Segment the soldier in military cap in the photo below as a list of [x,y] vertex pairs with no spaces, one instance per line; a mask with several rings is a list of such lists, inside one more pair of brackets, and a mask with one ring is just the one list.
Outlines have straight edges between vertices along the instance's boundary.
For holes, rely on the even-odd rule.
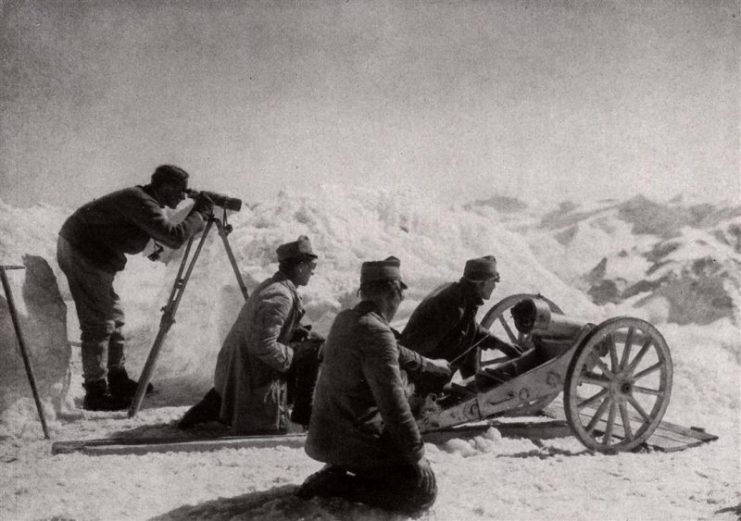
[[411,513],[429,508],[435,502],[437,491],[435,476],[424,454],[424,444],[408,403],[400,370],[401,355],[394,333],[389,325],[397,310],[407,287],[401,277],[399,260],[393,256],[382,261],[364,262],[361,269],[360,303],[352,309],[344,310],[336,317],[324,346],[324,356],[314,395],[314,403],[305,450],[309,456],[328,465],[308,478],[296,493],[301,498],[338,496],[390,510]]
[[295,241],[280,245],[276,251],[280,269],[256,288],[245,304],[226,338],[218,355],[213,388],[200,403],[189,410],[179,424],[184,430],[196,424],[218,419],[229,426],[234,434],[251,434],[286,433],[288,425],[287,375],[294,358],[294,351],[290,344],[300,326],[304,308],[296,287],[307,285],[317,265],[317,258],[308,237],[302,235]]
[[[125,341],[122,330],[125,321],[120,299],[114,288],[115,275],[124,269],[127,261],[125,256],[142,252],[151,238],[175,250],[204,228],[214,204],[206,195],[199,196],[190,212],[182,222],[176,223],[162,210],[166,207],[173,209],[186,197],[189,174],[183,169],[173,165],[160,165],[154,171],[149,184],[121,189],[93,200],[82,206],[66,219],[59,233],[57,248],[57,261],[67,278],[79,321],[81,333],[83,385],[86,391],[82,408],[90,410],[118,410],[128,408],[138,386],[138,382],[130,378],[125,367]],[[148,392],[153,388],[149,383]]]
[[[488,300],[500,279],[495,257],[491,255],[468,260],[465,264],[463,276],[458,282],[444,284],[427,295],[411,315],[399,339],[401,344],[427,357],[434,358],[443,358],[459,369],[465,378],[474,374],[477,353],[476,349],[498,349],[508,356],[513,357],[519,356],[520,352],[517,348],[493,335],[476,321],[477,312],[484,300]],[[416,378],[415,383],[422,394],[436,390],[431,387],[430,382]],[[438,386],[439,382],[434,382],[432,387]]]

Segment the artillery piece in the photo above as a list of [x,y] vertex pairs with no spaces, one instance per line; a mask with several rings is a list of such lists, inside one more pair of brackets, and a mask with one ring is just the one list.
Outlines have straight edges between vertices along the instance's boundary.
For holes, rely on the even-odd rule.
[[557,305],[541,295],[519,294],[506,298],[491,308],[482,321],[482,325],[501,338],[505,338],[523,351],[519,357],[486,359],[479,350],[476,374],[460,382],[448,384],[440,394],[428,396],[417,421],[422,433],[445,429],[466,423],[502,416],[522,416],[534,414],[548,405],[563,391],[563,403],[567,421],[575,436],[589,449],[606,453],[634,450],[642,445],[658,427],[668,406],[672,387],[672,360],[666,341],[654,326],[643,320],[631,317],[616,317],[597,324],[564,315]]

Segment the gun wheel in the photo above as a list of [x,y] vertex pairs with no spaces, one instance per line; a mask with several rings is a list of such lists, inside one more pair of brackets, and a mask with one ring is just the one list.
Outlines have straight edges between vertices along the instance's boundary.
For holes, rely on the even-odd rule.
[[[495,336],[512,344],[523,352],[533,347],[530,334],[524,334],[518,331],[511,314],[507,312],[520,302],[527,299],[537,299],[545,301],[548,305],[551,311],[555,313],[562,313],[561,309],[554,303],[548,299],[540,295],[530,294],[516,294],[508,297],[495,304],[486,314],[482,320],[481,325],[489,330]],[[478,349],[478,369],[500,362],[501,358],[487,359],[483,359],[484,351]]]
[[564,407],[567,419],[577,438],[589,449],[605,453],[634,450],[645,442],[659,425],[669,404],[673,373],[671,355],[665,339],[653,325],[637,318],[619,317],[605,321],[594,329],[576,350],[568,368],[564,393]]
[[[520,302],[527,299],[537,299],[545,301],[553,313],[563,313],[559,306],[550,300],[538,294],[516,294],[505,298],[496,304],[489,310],[481,321],[481,325],[486,328],[497,337],[508,342],[518,348],[524,353],[533,347],[530,334],[522,334],[516,327],[510,311],[516,305]],[[507,412],[502,416],[527,416],[537,414],[557,397],[560,391],[553,394],[529,402]],[[479,349],[477,353],[477,372],[483,368],[505,361],[507,357],[485,358],[489,353]]]

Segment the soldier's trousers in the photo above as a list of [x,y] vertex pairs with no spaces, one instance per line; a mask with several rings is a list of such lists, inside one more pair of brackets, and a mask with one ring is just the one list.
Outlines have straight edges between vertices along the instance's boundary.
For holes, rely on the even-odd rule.
[[[122,368],[125,362],[124,351],[124,339],[121,329],[124,324],[124,315],[120,300],[113,287],[114,274],[100,269],[73,248],[66,239],[60,236],[57,243],[57,259],[60,267],[67,277],[71,294],[74,301],[81,331],[83,377],[86,382],[98,380],[106,377],[107,370]],[[107,351],[107,360],[104,358]]]

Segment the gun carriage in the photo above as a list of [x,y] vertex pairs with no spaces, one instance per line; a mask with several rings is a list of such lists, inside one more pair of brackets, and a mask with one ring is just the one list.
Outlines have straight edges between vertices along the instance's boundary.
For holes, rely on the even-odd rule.
[[428,396],[417,421],[421,431],[425,433],[501,416],[527,416],[542,410],[563,392],[563,405],[567,421],[575,436],[590,450],[607,453],[633,450],[640,447],[658,427],[668,406],[672,387],[672,362],[668,345],[659,331],[650,323],[634,317],[616,317],[597,324],[564,315],[557,305],[541,295],[517,294],[506,298],[491,308],[481,322],[499,337],[508,340],[522,351],[513,359],[485,359],[487,352],[479,350],[476,375],[458,382],[450,383],[440,394]]

